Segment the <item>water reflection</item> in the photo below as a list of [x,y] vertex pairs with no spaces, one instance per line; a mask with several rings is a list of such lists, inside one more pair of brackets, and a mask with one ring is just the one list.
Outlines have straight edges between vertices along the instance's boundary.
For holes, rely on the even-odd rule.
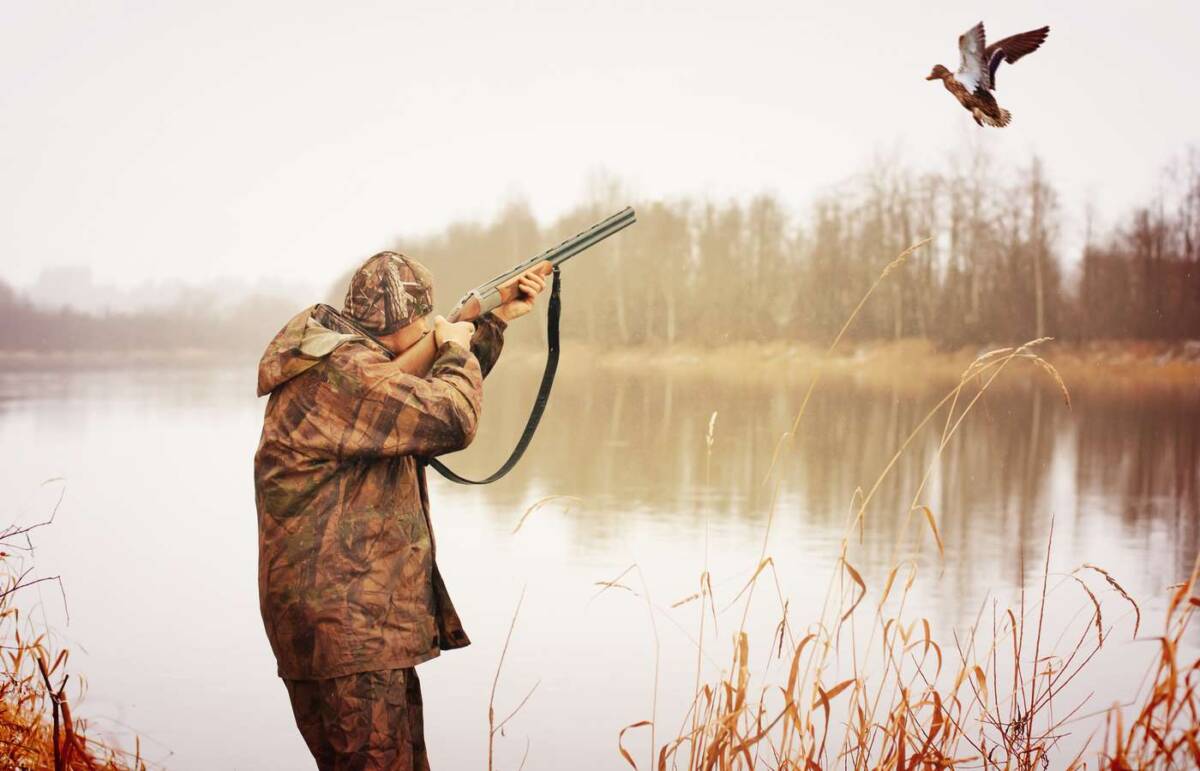
[[[973,578],[1017,584],[1022,576],[1040,571],[1052,515],[1060,534],[1111,521],[1111,536],[1145,553],[1157,536],[1164,547],[1145,568],[1152,583],[1164,585],[1180,578],[1190,567],[1198,547],[1197,516],[1200,511],[1200,392],[1182,389],[1123,395],[1077,389],[1069,408],[1056,392],[1019,373],[981,399],[945,449],[917,503],[929,504],[938,515],[946,547],[968,590]],[[790,426],[803,396],[802,383],[787,387],[751,381],[742,384],[639,374],[574,374],[561,379],[527,459],[504,481],[484,493],[501,511],[543,493],[567,493],[583,497],[595,512],[636,506],[676,518],[704,513],[733,522],[761,525],[770,503],[771,486],[763,484],[781,434]],[[855,488],[870,488],[912,431],[947,392],[945,387],[921,392],[870,389],[832,380],[814,394],[795,441],[780,457],[781,501],[775,516],[834,531],[842,527]],[[918,484],[934,460],[946,416],[945,408],[915,438],[880,485],[869,513],[865,549],[880,560],[886,559]],[[481,474],[499,462],[521,427],[536,385],[536,372],[499,372],[486,387],[484,424],[475,446],[451,460],[464,471]],[[577,520],[576,537],[590,541],[610,534],[601,517]],[[711,468],[706,467],[705,433],[711,412],[719,412]]]
[[1200,507],[1200,487],[1198,483],[1197,458],[1200,453],[1200,423],[1197,419],[1197,393],[1192,392],[1164,397],[1141,397],[1131,404],[1129,399],[1110,396],[1086,402],[1078,407],[1079,459],[1076,485],[1089,500],[1110,499],[1129,535],[1137,537],[1150,521],[1168,530],[1183,556],[1196,548],[1197,511]]
[[[1189,568],[1200,544],[1200,391],[1156,389],[1140,393],[1076,389],[1071,406],[1031,377],[1017,374],[984,396],[934,463],[946,415],[945,407],[912,440],[875,492],[862,545],[871,562],[887,561],[910,501],[928,505],[936,512],[948,553],[965,589],[974,588],[973,578],[1015,584],[1040,568],[1051,516],[1073,532],[1111,524],[1107,537],[1143,553],[1161,542],[1144,578],[1157,585],[1178,580]],[[584,498],[583,515],[572,519],[573,538],[594,551],[620,532],[607,512],[634,509],[695,526],[701,515],[733,525],[761,527],[771,505],[773,485],[764,483],[782,436],[799,409],[806,383],[735,382],[657,373],[573,370],[561,374],[542,426],[525,458],[504,481],[475,492],[497,511],[512,517],[513,506],[553,493]],[[814,393],[795,441],[783,445],[774,476],[780,481],[775,520],[840,534],[855,490],[870,489],[914,430],[946,393],[947,387],[882,390],[831,379]],[[9,411],[31,412],[46,435],[67,431],[79,421],[131,402],[192,413],[240,408],[256,410],[250,369],[150,368],[85,372],[0,372],[0,422]],[[486,384],[484,418],[475,446],[448,459],[462,473],[481,476],[500,464],[521,430],[540,376],[537,367],[517,363],[499,367]],[[707,454],[705,436],[711,413],[718,412],[712,457]],[[913,493],[933,463],[929,481],[918,498]]]

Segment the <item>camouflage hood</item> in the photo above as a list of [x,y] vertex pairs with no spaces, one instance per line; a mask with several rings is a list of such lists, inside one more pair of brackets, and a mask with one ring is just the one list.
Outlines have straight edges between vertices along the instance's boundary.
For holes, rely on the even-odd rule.
[[266,348],[259,362],[257,393],[260,397],[275,391],[279,386],[313,367],[344,343],[351,341],[360,341],[382,348],[376,342],[357,332],[349,322],[330,306],[319,304],[305,309],[292,318],[277,334]]

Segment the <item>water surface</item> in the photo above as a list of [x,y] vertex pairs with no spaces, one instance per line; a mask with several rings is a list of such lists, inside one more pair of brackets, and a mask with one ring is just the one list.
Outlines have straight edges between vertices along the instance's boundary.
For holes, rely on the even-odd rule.
[[[652,716],[657,638],[659,736],[681,722],[695,674],[696,603],[670,608],[693,591],[707,563],[721,608],[731,601],[756,567],[766,540],[796,630],[818,617],[856,488],[870,489],[896,449],[944,393],[944,387],[884,389],[831,381],[817,391],[794,442],[781,453],[773,485],[765,482],[778,441],[795,416],[805,384],[588,371],[579,366],[562,375],[540,432],[518,470],[498,484],[477,489],[430,482],[440,564],[474,644],[422,666],[428,742],[435,768],[481,768],[486,763],[488,698],[505,634],[523,589],[524,600],[497,692],[497,713],[504,716],[536,684],[534,695],[496,741],[498,767],[515,768],[528,748],[527,769],[623,768],[615,742],[620,727]],[[21,603],[40,607],[90,687],[79,712],[117,739],[139,732],[148,757],[179,769],[285,769],[310,767],[263,633],[257,606],[252,461],[265,401],[255,400],[253,367],[0,373],[0,437],[7,454],[0,472],[16,519],[29,523],[47,514],[66,485],[55,524],[36,533],[38,573],[62,575],[69,610],[52,584],[30,588]],[[918,532],[919,549],[903,551],[922,567],[910,608],[948,634],[972,623],[981,610],[1018,604],[1020,587],[1040,581],[1052,521],[1054,580],[1085,561],[1105,566],[1141,601],[1147,628],[1159,630],[1164,587],[1185,577],[1197,552],[1200,496],[1200,396],[1197,389],[1118,392],[1079,385],[1070,410],[1028,370],[1019,370],[980,403],[945,450],[921,495],[913,495],[936,450],[941,423],[918,435],[879,488],[852,559],[874,592],[891,562],[910,501],[928,505],[937,517],[947,557],[939,562],[928,531]],[[463,473],[484,473],[501,460],[523,424],[539,372],[504,361],[487,383],[483,424],[475,445],[452,462]],[[1132,695],[1154,646],[1129,640],[1132,614],[1118,599],[1104,593],[1105,619],[1118,627],[1085,684],[1097,709]],[[759,585],[748,623],[755,663],[764,665],[780,609],[773,582]],[[704,677],[717,676],[740,618],[740,604],[707,629]],[[1067,625],[1085,600],[1060,588],[1051,609]],[[552,495],[574,496],[534,511],[517,534],[511,531],[531,503]],[[598,594],[596,582],[615,578],[632,565],[617,587]],[[634,733],[628,742],[644,759],[646,735]],[[705,436],[713,412],[718,412],[710,455]]]

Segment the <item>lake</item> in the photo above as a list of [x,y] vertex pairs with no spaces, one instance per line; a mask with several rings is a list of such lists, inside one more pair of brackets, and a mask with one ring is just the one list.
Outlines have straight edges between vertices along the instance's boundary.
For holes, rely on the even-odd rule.
[[[483,488],[462,488],[430,476],[440,566],[474,645],[420,666],[429,752],[435,768],[486,768],[488,701],[501,650],[519,598],[525,594],[495,695],[498,719],[533,694],[496,740],[496,767],[538,769],[617,769],[627,767],[616,750],[619,729],[657,713],[659,742],[681,725],[694,685],[699,603],[673,604],[693,593],[707,564],[721,614],[705,631],[704,679],[713,680],[725,667],[746,596],[734,602],[764,555],[771,557],[794,630],[818,619],[857,488],[869,489],[902,442],[947,390],[920,382],[919,372],[896,373],[896,389],[832,379],[818,387],[794,442],[785,446],[767,481],[780,436],[793,422],[807,383],[727,374],[718,379],[655,372],[594,370],[575,360],[561,376],[539,433],[519,467],[502,482]],[[265,401],[254,398],[254,361],[225,366],[36,371],[7,368],[0,374],[0,438],[6,451],[0,477],[10,496],[10,520],[29,523],[45,518],[63,495],[54,524],[34,532],[36,574],[61,576],[66,600],[53,583],[29,587],[18,602],[72,651],[70,666],[89,686],[75,713],[126,747],[136,732],[149,759],[175,769],[299,769],[313,766],[294,724],[258,615],[252,463]],[[1116,390],[1097,382],[1073,383],[1071,408],[1033,367],[1014,367],[977,405],[934,464],[943,416],[918,435],[880,486],[849,556],[875,597],[893,559],[911,557],[921,568],[906,615],[930,618],[940,636],[1018,604],[1020,588],[1039,589],[1052,524],[1050,625],[1086,627],[1091,605],[1064,576],[1085,561],[1107,569],[1142,604],[1142,638],[1160,632],[1167,587],[1187,577],[1200,545],[1200,388]],[[483,422],[474,446],[449,461],[462,473],[486,473],[503,459],[523,424],[540,372],[535,363],[503,360],[486,385]],[[1131,639],[1133,611],[1101,582],[1092,582],[1113,635],[1075,690],[1093,697],[1081,715],[1133,697],[1158,644]],[[767,665],[776,683],[786,676],[770,650],[782,607],[772,579],[764,572],[746,620],[756,679]],[[934,468],[918,501],[935,514],[946,553],[941,560],[922,516],[912,525],[913,550],[894,551],[918,483],[932,462]],[[626,735],[626,744],[645,768],[650,735],[642,728]],[[536,510],[513,532],[531,504],[559,495]],[[705,436],[716,411],[711,454]]]

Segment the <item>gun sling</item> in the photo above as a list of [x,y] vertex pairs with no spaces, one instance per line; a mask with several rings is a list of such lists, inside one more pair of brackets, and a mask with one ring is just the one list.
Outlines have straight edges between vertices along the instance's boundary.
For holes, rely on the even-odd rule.
[[426,463],[449,481],[466,485],[479,485],[492,483],[504,477],[519,461],[533,437],[549,399],[559,359],[559,321],[561,308],[560,291],[561,280],[559,267],[554,265],[552,285],[548,308],[547,330],[548,350],[547,360],[537,395],[523,432],[509,457],[499,469],[484,479],[472,480],[461,476],[435,458],[429,458]]

